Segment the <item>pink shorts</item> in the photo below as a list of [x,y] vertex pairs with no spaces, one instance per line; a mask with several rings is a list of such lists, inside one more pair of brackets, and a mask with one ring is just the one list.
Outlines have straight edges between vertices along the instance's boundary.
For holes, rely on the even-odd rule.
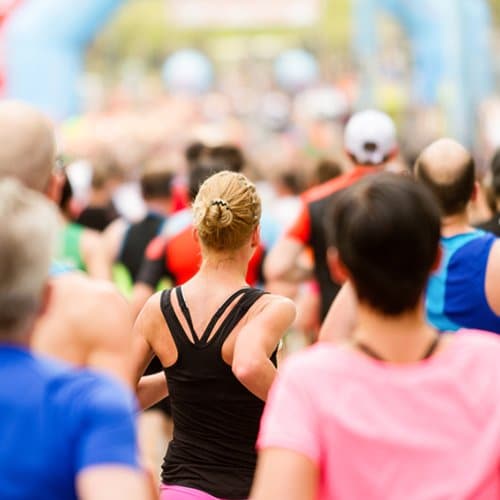
[[162,484],[160,488],[160,500],[225,500],[220,498],[213,496],[200,490],[195,489],[187,487],[172,485],[166,485]]

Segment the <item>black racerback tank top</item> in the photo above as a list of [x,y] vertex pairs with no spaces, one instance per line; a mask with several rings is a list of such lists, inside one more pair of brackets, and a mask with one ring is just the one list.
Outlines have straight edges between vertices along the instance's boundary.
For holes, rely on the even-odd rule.
[[[194,343],[187,337],[171,304],[171,290],[164,291],[161,297],[161,309],[177,348],[178,358],[174,365],[164,369],[168,382],[174,426],[174,434],[162,466],[162,480],[164,484],[191,487],[221,498],[232,500],[248,498],[256,464],[255,444],[264,402],[248,391],[233,374],[231,367],[223,360],[221,351],[225,340],[251,307],[265,292],[250,287],[239,290],[229,297],[217,311],[200,339],[195,334],[190,314],[179,287],[175,289],[180,307],[193,336]],[[233,304],[231,309],[214,335],[210,336],[218,321]],[[276,366],[276,350],[271,358]]]

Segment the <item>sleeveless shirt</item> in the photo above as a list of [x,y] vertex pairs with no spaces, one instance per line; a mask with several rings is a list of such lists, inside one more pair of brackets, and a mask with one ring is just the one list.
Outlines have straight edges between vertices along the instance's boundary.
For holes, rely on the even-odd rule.
[[439,270],[431,276],[427,289],[426,298],[426,308],[429,321],[437,329],[443,331],[456,331],[461,328],[477,329],[500,333],[500,318],[489,306],[485,291],[486,272],[491,248],[497,239],[494,235],[480,230],[441,238],[441,243],[443,250],[443,257]]
[[[161,309],[177,348],[178,358],[173,365],[164,369],[168,382],[174,426],[174,434],[166,455],[162,469],[162,481],[166,484],[195,488],[217,497],[233,500],[248,498],[256,464],[255,444],[264,402],[248,391],[232,373],[232,368],[222,358],[222,346],[235,327],[253,305],[265,292],[250,287],[239,290],[229,297],[217,311],[200,338],[195,334],[190,314],[179,286],[175,290],[180,307],[195,341],[190,340],[184,331],[171,303],[171,290],[164,291],[161,298]],[[210,336],[218,321],[233,304],[233,306],[213,336]],[[276,366],[276,350],[270,358]]]

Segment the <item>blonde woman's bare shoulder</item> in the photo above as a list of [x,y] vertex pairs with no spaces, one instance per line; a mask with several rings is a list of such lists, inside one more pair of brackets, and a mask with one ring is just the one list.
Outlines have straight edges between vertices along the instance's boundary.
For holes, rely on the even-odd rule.
[[283,315],[292,317],[292,322],[295,318],[296,312],[296,307],[293,301],[286,297],[280,295],[268,293],[264,295],[257,301],[256,305],[257,307],[253,310],[254,314],[258,314],[264,311],[268,311],[271,313]]

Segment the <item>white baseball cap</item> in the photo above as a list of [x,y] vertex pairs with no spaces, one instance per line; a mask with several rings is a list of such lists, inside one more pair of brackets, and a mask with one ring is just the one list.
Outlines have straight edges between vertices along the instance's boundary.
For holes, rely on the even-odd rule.
[[375,110],[366,110],[355,114],[351,117],[346,126],[344,134],[344,147],[355,159],[357,163],[362,164],[380,165],[391,154],[397,150],[396,128],[391,118],[385,113]]

